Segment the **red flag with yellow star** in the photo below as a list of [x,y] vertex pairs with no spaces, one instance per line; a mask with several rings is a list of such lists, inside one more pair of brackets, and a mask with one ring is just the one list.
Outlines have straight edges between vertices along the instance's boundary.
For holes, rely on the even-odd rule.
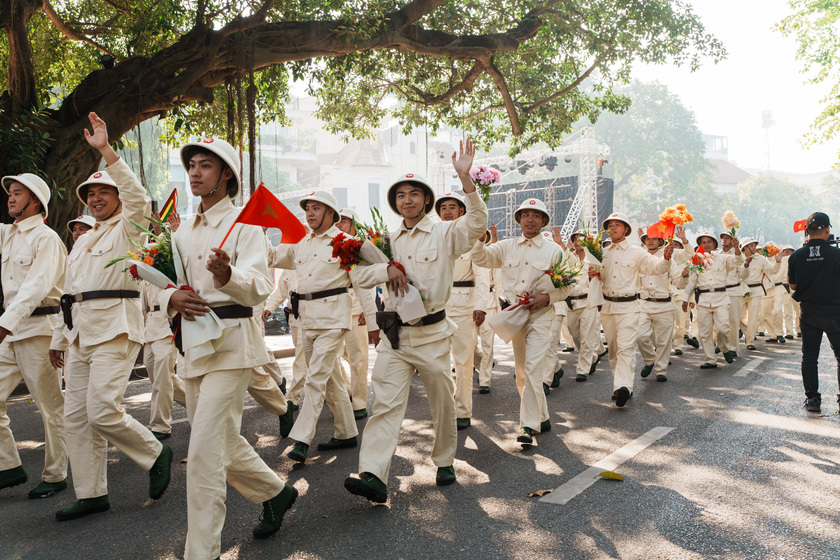
[[675,225],[662,220],[648,227],[646,234],[648,238],[668,239],[673,238],[675,231]]
[[280,229],[282,233],[281,243],[294,244],[301,240],[306,233],[303,225],[261,182],[254,193],[242,208],[239,215],[223,240],[220,249],[226,240],[236,223],[248,224],[263,227]]

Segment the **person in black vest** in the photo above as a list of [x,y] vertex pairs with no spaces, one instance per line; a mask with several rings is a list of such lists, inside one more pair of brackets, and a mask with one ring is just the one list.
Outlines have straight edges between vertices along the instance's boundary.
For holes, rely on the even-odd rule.
[[821,396],[819,392],[818,361],[823,334],[827,336],[838,363],[838,380],[840,384],[840,249],[831,246],[828,242],[831,224],[828,215],[817,211],[808,217],[805,229],[809,239],[804,246],[794,252],[789,258],[788,277],[794,300],[801,304],[802,350],[802,375],[806,398],[804,406],[809,412],[820,412]]

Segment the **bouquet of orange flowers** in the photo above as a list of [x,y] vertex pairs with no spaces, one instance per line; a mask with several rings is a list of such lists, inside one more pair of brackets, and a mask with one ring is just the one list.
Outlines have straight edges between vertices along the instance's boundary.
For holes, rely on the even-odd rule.
[[761,249],[760,253],[764,256],[768,258],[772,258],[780,252],[780,248],[770,241]]
[[687,210],[685,204],[677,204],[673,207],[667,207],[660,216],[661,220],[669,224],[673,224],[675,226],[681,226],[693,221],[693,217]]

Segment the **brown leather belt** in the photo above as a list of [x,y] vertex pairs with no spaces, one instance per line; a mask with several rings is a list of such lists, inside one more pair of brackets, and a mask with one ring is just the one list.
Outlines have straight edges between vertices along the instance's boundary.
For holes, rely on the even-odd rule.
[[724,287],[728,289],[731,288],[735,288],[741,285],[739,284],[741,283],[737,283],[735,284],[731,284],[724,286]]
[[443,321],[446,317],[445,309],[433,314],[424,316],[420,320],[413,324],[402,322],[401,326],[411,327],[426,326],[434,324]]
[[297,319],[299,318],[299,301],[302,300],[312,301],[310,300],[320,299],[344,293],[348,293],[349,291],[347,287],[343,287],[302,294],[292,291],[289,295],[289,301],[292,315]]
[[573,296],[569,296],[564,300],[567,305],[571,310],[572,308],[572,301],[577,300],[581,300],[586,299],[588,298],[588,294],[583,294],[581,295]]
[[453,283],[453,287],[475,287],[475,281],[456,281],[454,282]]
[[389,341],[393,349],[399,349],[399,329],[401,326],[408,327],[414,327],[425,326],[441,322],[445,319],[446,314],[444,309],[439,312],[422,317],[417,323],[413,324],[402,322],[398,314],[392,311],[380,311],[376,313],[376,322]]
[[159,305],[155,305],[149,310],[155,312],[156,312],[160,311],[160,307]]
[[644,301],[653,302],[671,302],[672,298],[670,296],[666,298],[644,298],[643,297]]
[[60,306],[46,306],[44,307],[38,307],[31,313],[30,317],[48,315],[56,314],[60,312],[61,309]]
[[634,296],[620,297],[612,297],[604,295],[604,299],[608,301],[616,303],[631,302],[640,299],[640,294],[636,294]]

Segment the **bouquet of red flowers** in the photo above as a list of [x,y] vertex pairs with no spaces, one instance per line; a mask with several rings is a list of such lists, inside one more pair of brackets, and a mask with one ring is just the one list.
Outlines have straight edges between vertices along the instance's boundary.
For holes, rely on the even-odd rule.
[[340,258],[340,267],[344,270],[350,270],[355,266],[361,264],[372,264],[363,260],[360,251],[364,242],[356,238],[347,236],[343,233],[340,233],[334,237],[330,243],[332,250],[332,258]]
[[138,248],[135,252],[130,252],[125,256],[116,258],[107,263],[105,269],[119,262],[130,259],[130,265],[122,271],[127,272],[136,280],[146,280],[163,289],[167,285],[176,283],[176,275],[172,245],[172,231],[169,223],[152,218],[147,218],[160,227],[161,231],[159,235],[132,221],[131,223],[143,232],[153,242],[146,244],[131,238],[130,242]]
[[706,268],[712,265],[712,259],[710,255],[706,253],[702,246],[700,246],[688,264],[688,269],[690,273],[704,273]]

